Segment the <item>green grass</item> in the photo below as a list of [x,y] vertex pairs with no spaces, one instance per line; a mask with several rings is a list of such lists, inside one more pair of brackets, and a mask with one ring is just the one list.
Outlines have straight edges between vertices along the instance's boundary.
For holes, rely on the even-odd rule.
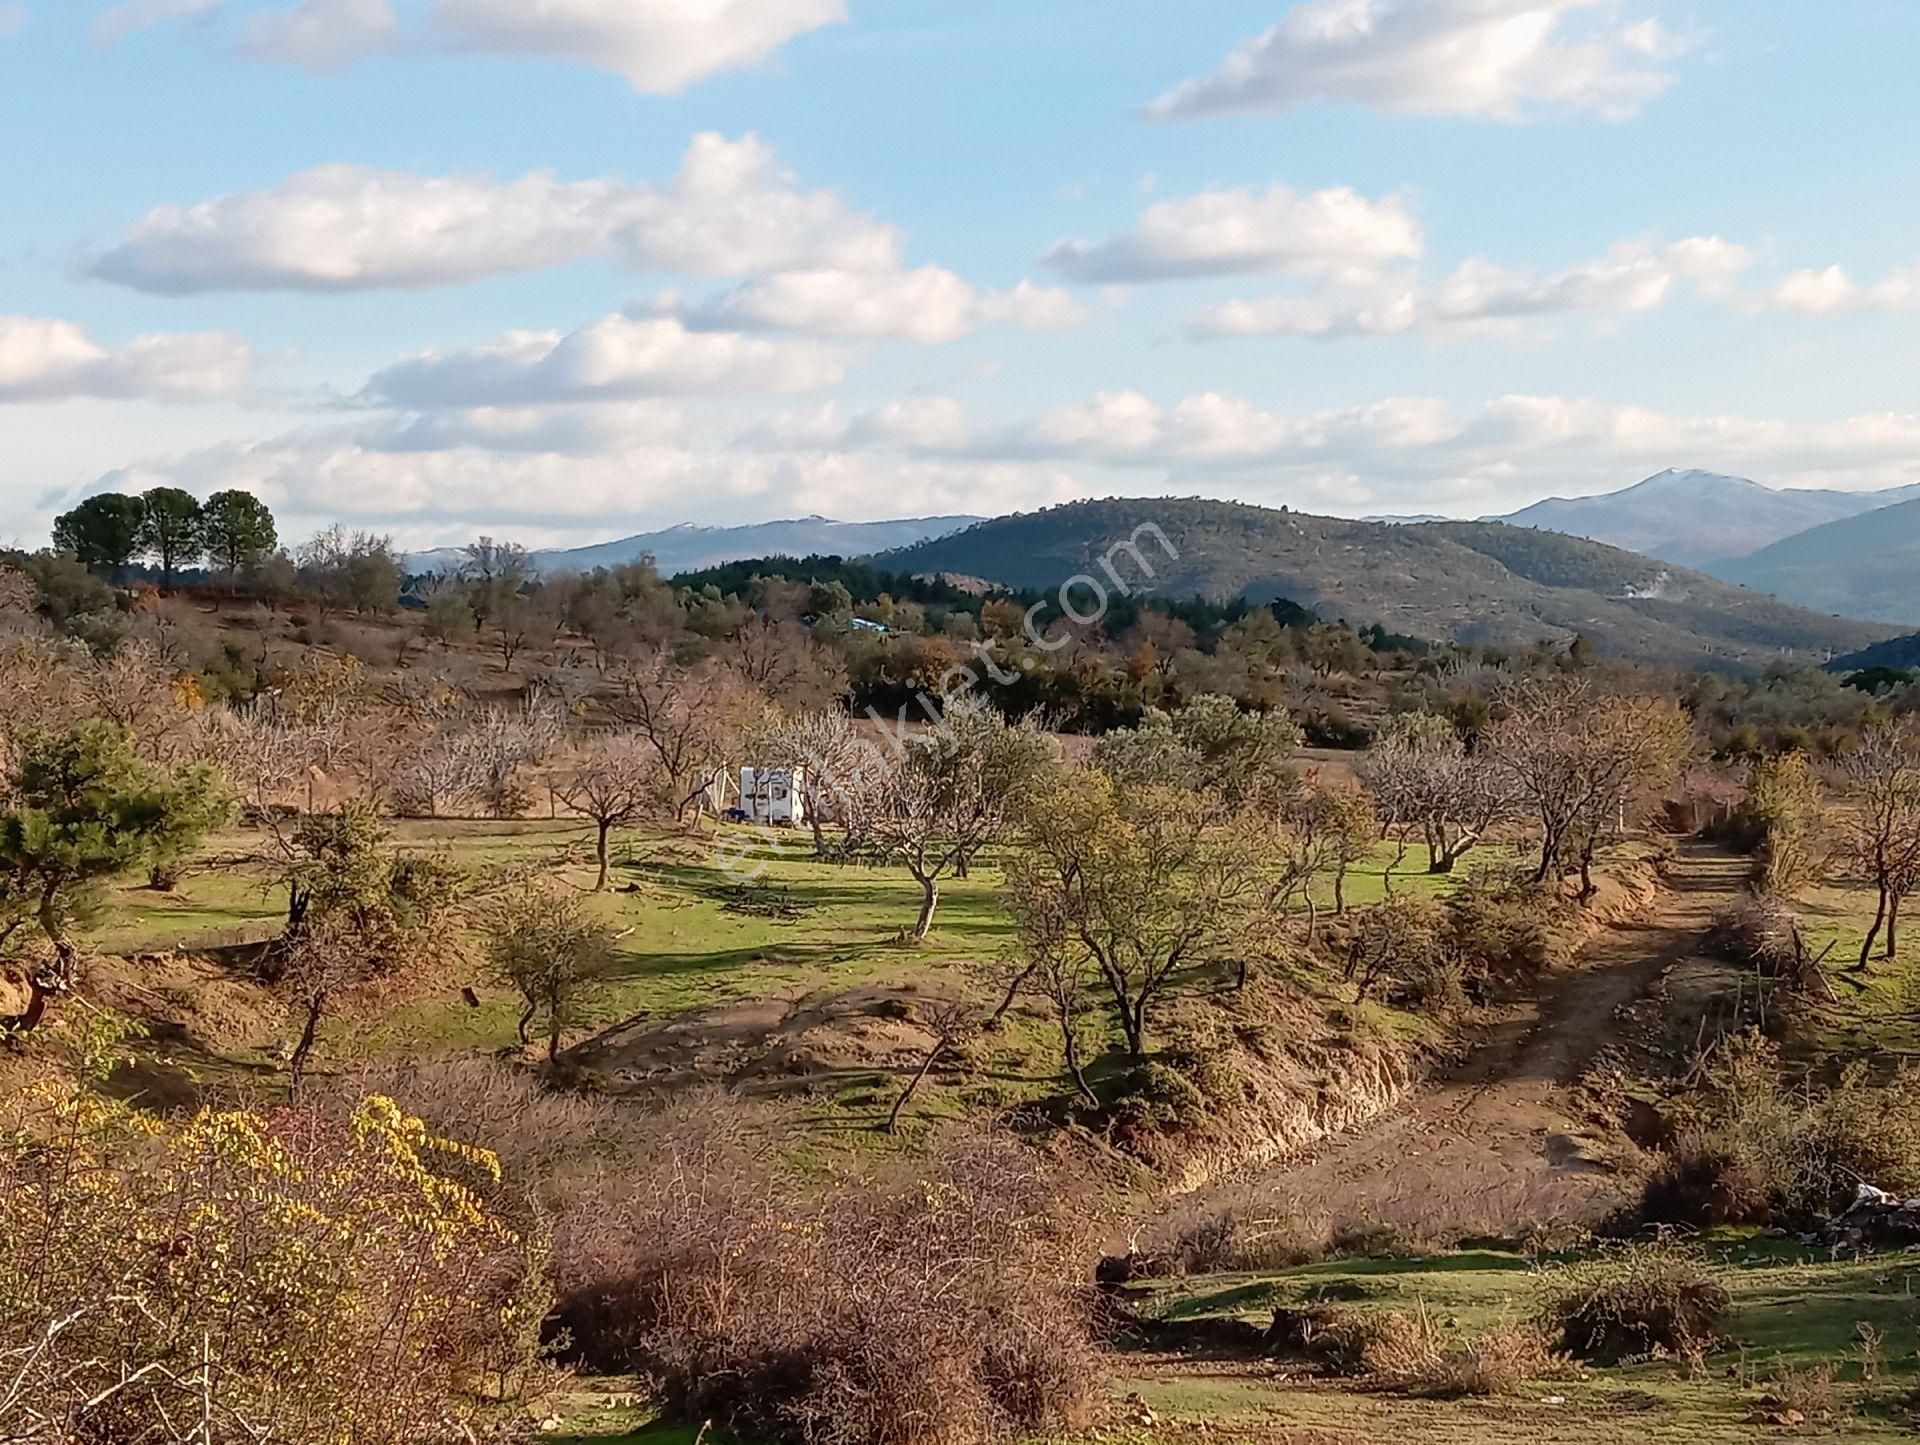
[[[1232,1425],[1285,1439],[1287,1431],[1352,1430],[1355,1438],[1423,1440],[1666,1440],[1696,1442],[1753,1439],[1755,1432],[1745,1421],[1771,1378],[1781,1370],[1834,1365],[1837,1393],[1849,1413],[1819,1437],[1858,1440],[1911,1439],[1903,1404],[1916,1386],[1916,1326],[1920,1324],[1920,1259],[1904,1255],[1835,1263],[1783,1243],[1730,1237],[1710,1242],[1711,1267],[1732,1298],[1723,1327],[1728,1341],[1697,1378],[1670,1361],[1592,1371],[1531,1385],[1510,1401],[1406,1401],[1348,1388],[1338,1382],[1227,1378],[1194,1371],[1122,1365],[1125,1384],[1167,1420]],[[1426,1259],[1335,1261],[1265,1274],[1219,1275],[1168,1282],[1145,1293],[1143,1308],[1167,1320],[1233,1317],[1264,1324],[1275,1307],[1325,1299],[1357,1312],[1424,1304],[1449,1332],[1466,1341],[1497,1324],[1534,1316],[1553,1289],[1554,1275],[1513,1254],[1474,1251]],[[1863,1382],[1855,1331],[1863,1321],[1881,1333],[1885,1360],[1874,1383]]]
[[1883,943],[1876,943],[1875,956],[1866,972],[1855,972],[1861,943],[1875,913],[1875,895],[1864,888],[1829,882],[1804,893],[1797,902],[1806,923],[1808,941],[1815,954],[1833,944],[1825,966],[1836,995],[1835,1003],[1816,998],[1797,1004],[1790,1018],[1787,1046],[1795,1059],[1827,1070],[1855,1059],[1872,1059],[1884,1063],[1897,1056],[1920,1060],[1920,944],[1904,921],[1898,955],[1890,961],[1879,957]]

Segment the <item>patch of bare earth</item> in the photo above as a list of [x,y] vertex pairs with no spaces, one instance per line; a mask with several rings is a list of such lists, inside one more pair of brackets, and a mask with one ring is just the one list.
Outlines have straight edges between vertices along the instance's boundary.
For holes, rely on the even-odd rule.
[[1410,1241],[1450,1242],[1477,1237],[1515,1238],[1536,1227],[1593,1226],[1632,1196],[1634,1180],[1619,1167],[1635,1150],[1617,1118],[1598,1108],[1582,1077],[1599,1061],[1657,1070],[1654,1051],[1670,1049],[1670,1029],[1646,1016],[1678,966],[1696,957],[1714,914],[1734,897],[1743,875],[1740,859],[1690,843],[1664,869],[1665,885],[1636,912],[1603,925],[1580,949],[1572,965],[1544,975],[1537,995],[1492,1029],[1458,1066],[1383,1117],[1251,1175],[1224,1181],[1181,1202],[1181,1215],[1196,1218],[1226,1210],[1289,1210],[1333,1223],[1388,1225]]

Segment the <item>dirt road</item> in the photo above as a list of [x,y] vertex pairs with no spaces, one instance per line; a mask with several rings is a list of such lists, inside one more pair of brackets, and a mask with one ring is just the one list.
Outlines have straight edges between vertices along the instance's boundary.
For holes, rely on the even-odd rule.
[[1301,1218],[1329,1217],[1336,1224],[1370,1220],[1420,1238],[1511,1237],[1538,1223],[1595,1224],[1631,1192],[1609,1161],[1621,1138],[1592,1119],[1571,1085],[1605,1048],[1623,1042],[1622,1012],[1652,990],[1669,966],[1695,953],[1715,913],[1733,898],[1744,872],[1739,859],[1689,843],[1666,871],[1666,886],[1640,919],[1608,926],[1583,949],[1573,965],[1547,975],[1532,1006],[1474,1050],[1467,1063],[1374,1123],[1251,1176],[1226,1180],[1180,1202],[1179,1218],[1202,1219],[1228,1209],[1271,1214],[1293,1209]]

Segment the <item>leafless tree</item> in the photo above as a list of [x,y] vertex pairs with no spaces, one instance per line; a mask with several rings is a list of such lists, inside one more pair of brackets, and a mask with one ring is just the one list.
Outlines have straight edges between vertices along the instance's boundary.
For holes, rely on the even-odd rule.
[[733,763],[747,734],[764,717],[767,701],[730,668],[711,661],[686,669],[677,668],[659,652],[615,669],[618,692],[608,705],[654,753],[662,782],[673,797],[673,816],[680,818],[703,797],[723,770]]
[[631,734],[611,733],[594,738],[555,784],[556,793],[567,806],[594,823],[597,870],[596,892],[606,890],[610,881],[609,838],[614,827],[628,825],[652,813],[659,806],[661,773],[658,757],[643,738]]
[[985,703],[957,696],[948,700],[941,725],[906,740],[899,755],[875,777],[855,810],[855,845],[880,859],[904,865],[922,889],[922,905],[911,936],[923,941],[931,929],[939,901],[941,880],[987,846],[1008,834],[1030,789],[1057,761],[1057,748],[1031,719],[1014,725]]
[[1676,705],[1667,699],[1602,694],[1584,680],[1521,684],[1502,697],[1507,716],[1493,725],[1482,744],[1522,807],[1533,817],[1541,832],[1541,855],[1534,879],[1543,883],[1572,864],[1579,868],[1583,900],[1593,895],[1592,866],[1599,840],[1624,828],[1648,808],[1678,775],[1690,748],[1690,724]]
[[981,1025],[977,1010],[969,1002],[953,1000],[936,1000],[928,1003],[922,1011],[920,1023],[932,1037],[932,1041],[919,1066],[895,1100],[885,1125],[885,1133],[894,1134],[898,1132],[903,1113],[917,1091],[939,1061],[961,1046],[978,1031]]
[[1470,753],[1450,721],[1434,714],[1414,713],[1394,718],[1360,760],[1359,771],[1377,801],[1381,817],[1390,829],[1414,830],[1426,843],[1429,873],[1446,874],[1498,824],[1514,813],[1508,776],[1484,753]]
[[1852,807],[1844,810],[1841,830],[1842,850],[1854,874],[1877,890],[1876,915],[1862,942],[1857,968],[1864,971],[1869,965],[1875,943],[1885,930],[1885,959],[1896,956],[1900,904],[1920,883],[1920,738],[1910,717],[1869,727],[1857,745],[1841,761]]

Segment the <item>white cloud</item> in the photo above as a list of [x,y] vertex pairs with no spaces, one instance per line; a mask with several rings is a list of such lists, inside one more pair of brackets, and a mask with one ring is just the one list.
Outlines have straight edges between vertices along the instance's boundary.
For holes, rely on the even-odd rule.
[[97,47],[110,48],[134,33],[166,23],[200,23],[210,21],[220,10],[222,0],[124,0],[98,15],[89,27],[89,40]]
[[1041,259],[1073,280],[1091,283],[1126,283],[1167,279],[1265,273],[1322,275],[1371,273],[1384,263],[1419,257],[1423,244],[1421,228],[1398,197],[1372,200],[1344,187],[1301,194],[1275,184],[1262,192],[1253,188],[1213,189],[1193,196],[1159,202],[1143,211],[1135,228],[1096,242],[1064,240],[1049,249]]
[[407,453],[470,449],[499,453],[543,453],[590,457],[637,447],[678,443],[685,428],[684,410],[677,404],[656,399],[614,404],[535,407],[480,407],[437,412],[412,412],[383,417],[353,435],[354,444],[370,451]]
[[78,398],[139,399],[175,402],[205,401],[233,395],[245,385],[251,359],[245,340],[223,333],[141,335],[117,350],[94,341],[81,327],[67,321],[0,315],[0,402],[54,401]]
[[1664,305],[1682,283],[1690,283],[1703,296],[1732,299],[1737,278],[1753,263],[1750,251],[1717,237],[1696,237],[1661,247],[1624,241],[1604,257],[1555,271],[1520,270],[1477,259],[1462,263],[1431,295],[1411,276],[1389,273],[1362,283],[1332,284],[1311,292],[1232,300],[1201,309],[1190,326],[1196,337],[1292,335],[1324,338],[1395,335],[1418,330],[1433,334],[1520,335],[1526,323],[1579,313],[1613,315],[1649,311]]
[[983,292],[946,268],[930,265],[912,269],[875,272],[836,270],[786,271],[751,280],[696,305],[680,308],[680,314],[695,327],[785,331],[830,337],[899,338],[925,343],[948,342],[970,333],[983,323],[997,323],[1038,330],[1068,329],[1084,319],[1084,310],[1069,292],[1024,281],[1008,292]]
[[1147,112],[1156,119],[1177,120],[1220,114],[1287,110],[1315,101],[1338,101],[1389,112],[1521,120],[1543,111],[1586,111],[1613,121],[1631,116],[1671,85],[1673,77],[1658,67],[1685,48],[1654,20],[1618,24],[1613,0],[1312,0],[1297,5],[1267,32],[1238,49],[1212,74],[1184,82],[1156,99]]
[[1812,316],[1841,314],[1864,311],[1899,312],[1920,309],[1920,263],[1891,271],[1879,281],[1868,284],[1855,281],[1843,267],[1837,265],[1821,270],[1807,269],[1790,274],[1774,287],[1766,299],[1773,307]]
[[447,44],[459,49],[569,61],[615,71],[640,92],[669,94],[714,73],[758,65],[792,38],[846,20],[843,0],[434,0],[430,19]]
[[745,450],[696,450],[674,445],[641,445],[587,457],[545,452],[498,452],[458,446],[440,450],[391,450],[334,427],[258,441],[225,443],[175,457],[150,459],[109,473],[102,484],[131,491],[166,483],[201,493],[242,484],[272,505],[288,531],[339,521],[397,531],[404,546],[467,540],[482,528],[549,545],[587,541],[685,521],[689,496],[698,496],[736,521],[815,513],[859,521],[919,514],[995,513],[1072,499],[1084,490],[1074,478],[1054,467],[989,461],[891,458],[848,452],[769,454]]
[[[799,35],[846,21],[844,0],[429,0],[418,23],[405,25],[392,0],[283,0],[278,5],[246,12],[240,23],[239,50],[249,57],[323,72],[339,70],[367,56],[384,53],[466,53],[530,57],[576,63],[620,74],[639,92],[671,95],[712,74],[756,66]],[[127,14],[107,27],[108,38],[169,19],[207,19],[228,8],[225,0],[131,0],[115,9]]]
[[771,341],[726,333],[693,333],[673,318],[638,319],[614,315],[562,335],[558,331],[511,332],[486,345],[459,351],[432,351],[403,359],[375,374],[358,399],[367,406],[425,410],[468,407],[518,407],[580,401],[605,401],[678,395],[804,392],[838,384],[846,366],[840,353],[811,343]]
[[432,177],[336,164],[298,174],[272,190],[230,193],[192,206],[163,205],[152,210],[89,267],[94,276],[160,294],[279,289],[324,292],[447,285],[604,255],[639,269],[723,276],[807,266],[882,271],[897,266],[898,231],[852,210],[831,190],[799,191],[758,137],[695,136],[674,179],[662,185],[601,180],[564,182],[543,171],[507,181],[468,177]]
[[281,62],[322,73],[340,70],[366,55],[393,48],[400,40],[400,21],[389,0],[301,0],[289,10],[258,13],[248,17],[241,34],[240,50],[252,59]]

